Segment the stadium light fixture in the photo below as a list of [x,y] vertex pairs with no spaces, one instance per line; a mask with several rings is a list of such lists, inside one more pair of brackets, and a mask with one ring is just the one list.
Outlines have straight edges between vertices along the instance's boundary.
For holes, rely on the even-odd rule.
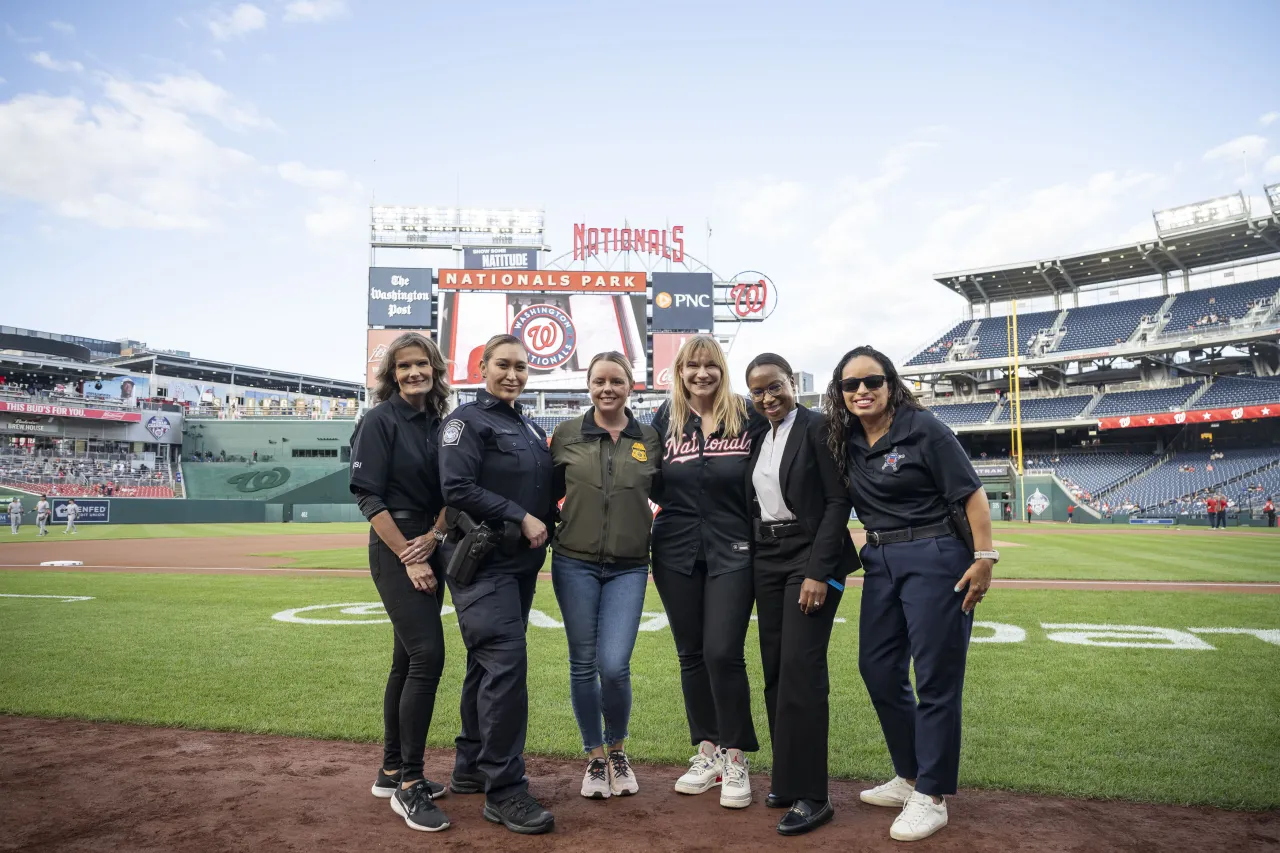
[[1273,214],[1280,215],[1280,183],[1264,186],[1264,192],[1267,198]]
[[490,246],[540,248],[543,244],[545,213],[541,210],[395,206],[373,206],[370,218],[370,244],[375,247],[433,248],[452,249],[462,246]]
[[1153,213],[1157,232],[1161,237],[1195,231],[1230,222],[1247,220],[1248,210],[1242,191],[1235,194]]

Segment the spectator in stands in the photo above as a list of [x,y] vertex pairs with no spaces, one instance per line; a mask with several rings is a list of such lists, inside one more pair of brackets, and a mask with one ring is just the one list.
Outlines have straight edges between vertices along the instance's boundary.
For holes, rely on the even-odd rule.
[[258,460],[258,453],[255,449],[252,453],[252,460],[255,464]]
[[1271,528],[1276,527],[1276,510],[1272,499],[1269,495],[1263,508],[1263,512],[1267,520],[1267,526]]

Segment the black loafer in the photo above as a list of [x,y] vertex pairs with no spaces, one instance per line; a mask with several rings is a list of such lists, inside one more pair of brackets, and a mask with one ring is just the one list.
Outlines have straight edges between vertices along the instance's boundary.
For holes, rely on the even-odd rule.
[[766,799],[766,807],[772,809],[790,809],[795,801],[779,798],[775,793],[770,792]]
[[481,772],[467,773],[458,773],[455,769],[450,778],[449,788],[454,794],[467,795],[484,793],[487,780],[486,776]]
[[797,800],[779,823],[777,829],[778,833],[785,836],[800,835],[811,831],[829,822],[834,816],[834,810],[829,798],[825,801],[803,800]]

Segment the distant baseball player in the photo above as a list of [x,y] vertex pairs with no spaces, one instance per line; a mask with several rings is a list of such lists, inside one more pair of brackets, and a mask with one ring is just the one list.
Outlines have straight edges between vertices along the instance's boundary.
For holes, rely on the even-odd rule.
[[20,498],[15,495],[11,500],[7,508],[10,522],[12,535],[18,535],[20,528],[23,509]]
[[47,526],[51,513],[51,509],[46,495],[42,495],[36,507],[36,518],[38,530],[38,535],[42,537],[48,535]]
[[74,499],[69,499],[65,507],[65,511],[67,523],[64,533],[69,533],[73,534],[77,533],[76,523],[79,513],[79,508]]

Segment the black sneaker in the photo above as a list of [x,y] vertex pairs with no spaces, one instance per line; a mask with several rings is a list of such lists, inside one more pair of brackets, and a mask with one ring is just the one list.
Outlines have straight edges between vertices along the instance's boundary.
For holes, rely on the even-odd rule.
[[[371,789],[372,795],[382,799],[390,799],[397,788],[401,785],[402,779],[401,771],[397,770],[394,774],[389,775],[379,770]],[[433,799],[439,799],[447,795],[447,790],[445,786],[431,780],[424,780]]]
[[500,823],[513,832],[530,835],[551,832],[554,828],[554,816],[526,791],[498,803],[486,800],[482,816],[492,823]]
[[454,794],[466,795],[484,793],[487,780],[486,776],[481,772],[467,773],[460,773],[455,770],[451,775],[449,788]]
[[402,817],[411,829],[428,832],[435,832],[447,829],[450,825],[448,818],[434,803],[425,780],[419,780],[406,789],[398,788],[391,798],[391,807],[394,812]]

